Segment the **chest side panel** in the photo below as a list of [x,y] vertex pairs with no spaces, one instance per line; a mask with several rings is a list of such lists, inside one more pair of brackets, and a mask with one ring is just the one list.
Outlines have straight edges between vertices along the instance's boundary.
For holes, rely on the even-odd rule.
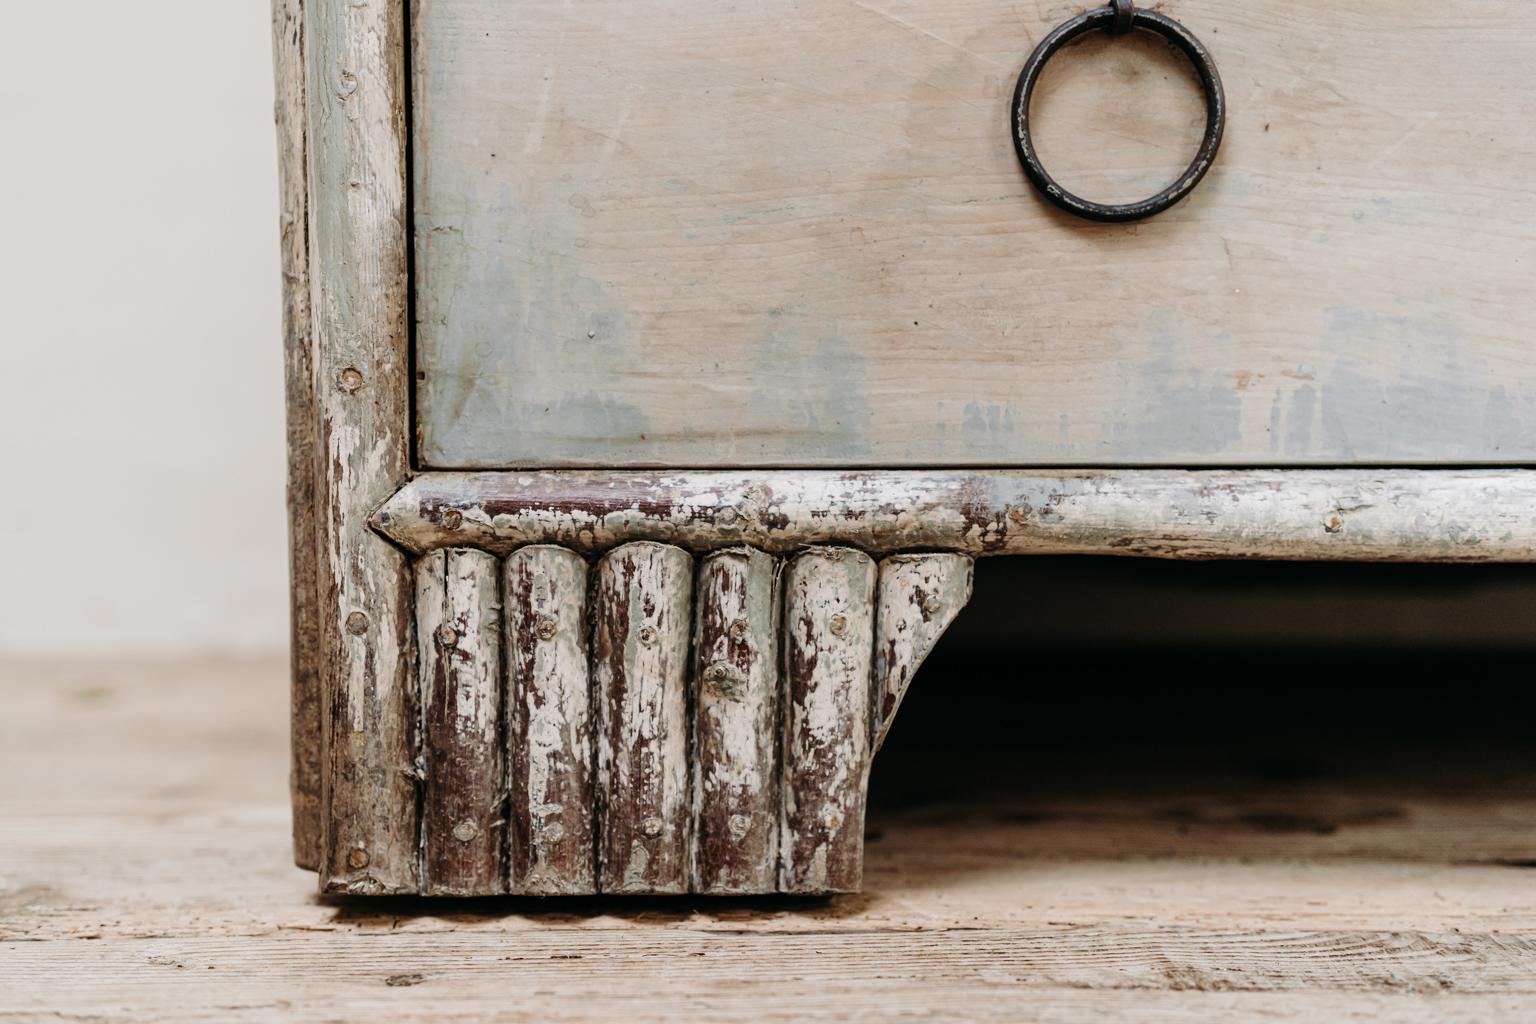
[[[412,17],[419,442],[426,466],[1227,464],[1517,462],[1536,459],[1536,277],[1536,34],[1524,31],[1525,0],[1399,0],[1388,17],[1334,1],[1184,0],[1163,7],[1208,43],[1225,78],[1232,121],[1216,168],[1190,200],[1159,219],[1132,226],[1088,225],[1046,208],[1022,178],[1007,127],[1011,93],[1024,56],[1075,5],[1004,0],[582,0],[416,0]],[[1107,183],[1132,186],[1146,150],[1093,111],[1121,95],[1084,87],[1052,100],[1051,123],[1097,125],[1073,144],[1096,152]],[[1173,96],[1102,42],[1092,74]]]

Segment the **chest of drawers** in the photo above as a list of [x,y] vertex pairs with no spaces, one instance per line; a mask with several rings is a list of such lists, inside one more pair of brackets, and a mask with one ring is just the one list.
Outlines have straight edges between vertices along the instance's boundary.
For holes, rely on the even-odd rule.
[[[1314,1],[1185,0],[1162,7],[1205,43],[1225,84],[1223,147],[1198,188],[1165,214],[1132,223],[1090,223],[1047,203],[1021,170],[1015,85],[1032,46],[1082,8],[1066,3],[785,0],[420,0],[359,5],[336,0],[275,0],[289,382],[295,645],[295,843],[326,891],[363,893],[830,892],[859,887],[864,791],[871,759],[915,669],[967,600],[974,556],[1053,554],[1528,562],[1535,554],[1536,367],[1531,331],[1536,265],[1536,49],[1520,0],[1404,1],[1385,11]],[[1208,114],[1183,59],[1149,32],[1092,32],[1058,54],[1029,101],[1040,157],[1082,194],[1117,202],[1155,192],[1195,154]]]

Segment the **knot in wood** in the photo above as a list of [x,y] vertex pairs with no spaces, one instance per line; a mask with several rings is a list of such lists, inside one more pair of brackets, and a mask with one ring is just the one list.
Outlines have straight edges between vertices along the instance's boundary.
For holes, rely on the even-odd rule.
[[648,647],[654,647],[659,639],[659,632],[654,626],[645,626],[638,632],[638,639],[641,645]]
[[725,662],[717,662],[708,666],[703,672],[703,680],[707,690],[712,694],[728,700],[740,700],[744,695],[747,683],[746,673],[735,666]]
[[338,374],[337,381],[337,388],[344,394],[354,394],[364,386],[364,378],[362,373],[354,367],[347,367]]
[[345,625],[347,632],[355,636],[361,636],[367,632],[370,624],[367,615],[357,610],[348,615]]

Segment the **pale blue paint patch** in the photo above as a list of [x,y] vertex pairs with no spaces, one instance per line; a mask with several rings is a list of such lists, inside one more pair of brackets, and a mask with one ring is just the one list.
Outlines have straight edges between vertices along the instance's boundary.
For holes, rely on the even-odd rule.
[[1233,380],[1218,369],[1231,365],[1232,333],[1190,323],[1170,310],[1152,310],[1142,322],[1141,331],[1146,357],[1140,364],[1140,373],[1123,385],[1126,392],[1116,397],[1116,406],[1125,411],[1110,427],[1109,446],[1118,451],[1134,450],[1165,457],[1220,454],[1238,447],[1241,441],[1241,398]]
[[[1536,439],[1536,391],[1512,394],[1502,383],[1489,388],[1472,382],[1490,380],[1494,375],[1477,349],[1450,320],[1377,314],[1348,305],[1325,310],[1325,327],[1339,337],[1339,357],[1322,390],[1322,419],[1325,435],[1317,447],[1322,457],[1346,459],[1368,458],[1379,452],[1391,452],[1394,458],[1447,462],[1459,460],[1494,460],[1528,456]],[[1394,365],[1360,361],[1354,351],[1396,352]]]
[[1010,404],[989,403],[985,405],[974,401],[967,404],[963,410],[962,435],[967,457],[971,459],[995,459],[997,452],[1013,450],[1012,440],[1017,428],[1017,417],[1015,408]]
[[[582,461],[599,452],[643,450],[649,425],[644,409],[613,395],[612,380],[645,372],[645,351],[626,315],[601,283],[584,273],[578,254],[582,215],[578,204],[547,199],[536,204],[544,215],[532,218],[508,185],[500,182],[488,196],[478,187],[468,189],[467,204],[488,214],[464,218],[446,230],[418,229],[418,313],[421,318],[418,399],[423,457],[431,465],[470,466],[508,462],[508,451],[516,452],[513,462]],[[504,242],[478,235],[492,229],[517,240],[523,260],[490,260],[482,256]],[[563,219],[549,216],[556,209],[569,211]],[[473,301],[455,301],[461,292]]]
[[769,323],[757,342],[755,376],[774,381],[774,387],[753,389],[747,421],[779,427],[778,447],[788,462],[798,458],[864,457],[872,452],[873,408],[868,396],[868,360],[864,353],[840,333],[826,331],[827,322],[794,306],[777,306],[767,311]]
[[1315,388],[1310,384],[1302,384],[1291,392],[1285,416],[1285,430],[1283,454],[1289,457],[1304,457],[1313,451],[1313,422],[1316,414],[1317,396]]

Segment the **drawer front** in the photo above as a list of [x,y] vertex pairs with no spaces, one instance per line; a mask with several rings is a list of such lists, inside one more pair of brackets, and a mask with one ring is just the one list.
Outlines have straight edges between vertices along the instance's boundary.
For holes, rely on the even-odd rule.
[[[1503,463],[1536,459],[1536,35],[1527,30],[1529,0],[1401,0],[1385,7],[1324,1],[1182,0],[1162,6],[1209,46],[1224,76],[1231,117],[1217,166],[1191,198],[1162,217],[1132,225],[1090,225],[1047,207],[1023,178],[1008,130],[1009,105],[1018,72],[1034,43],[1080,6],[1007,0],[415,0],[411,23],[419,452],[427,467],[612,466]],[[1098,34],[1057,58],[1036,99],[1043,158],[1066,184],[1096,199],[1136,199],[1170,180],[1195,151],[1204,118],[1197,87],[1179,59],[1142,34],[1117,41]]]

